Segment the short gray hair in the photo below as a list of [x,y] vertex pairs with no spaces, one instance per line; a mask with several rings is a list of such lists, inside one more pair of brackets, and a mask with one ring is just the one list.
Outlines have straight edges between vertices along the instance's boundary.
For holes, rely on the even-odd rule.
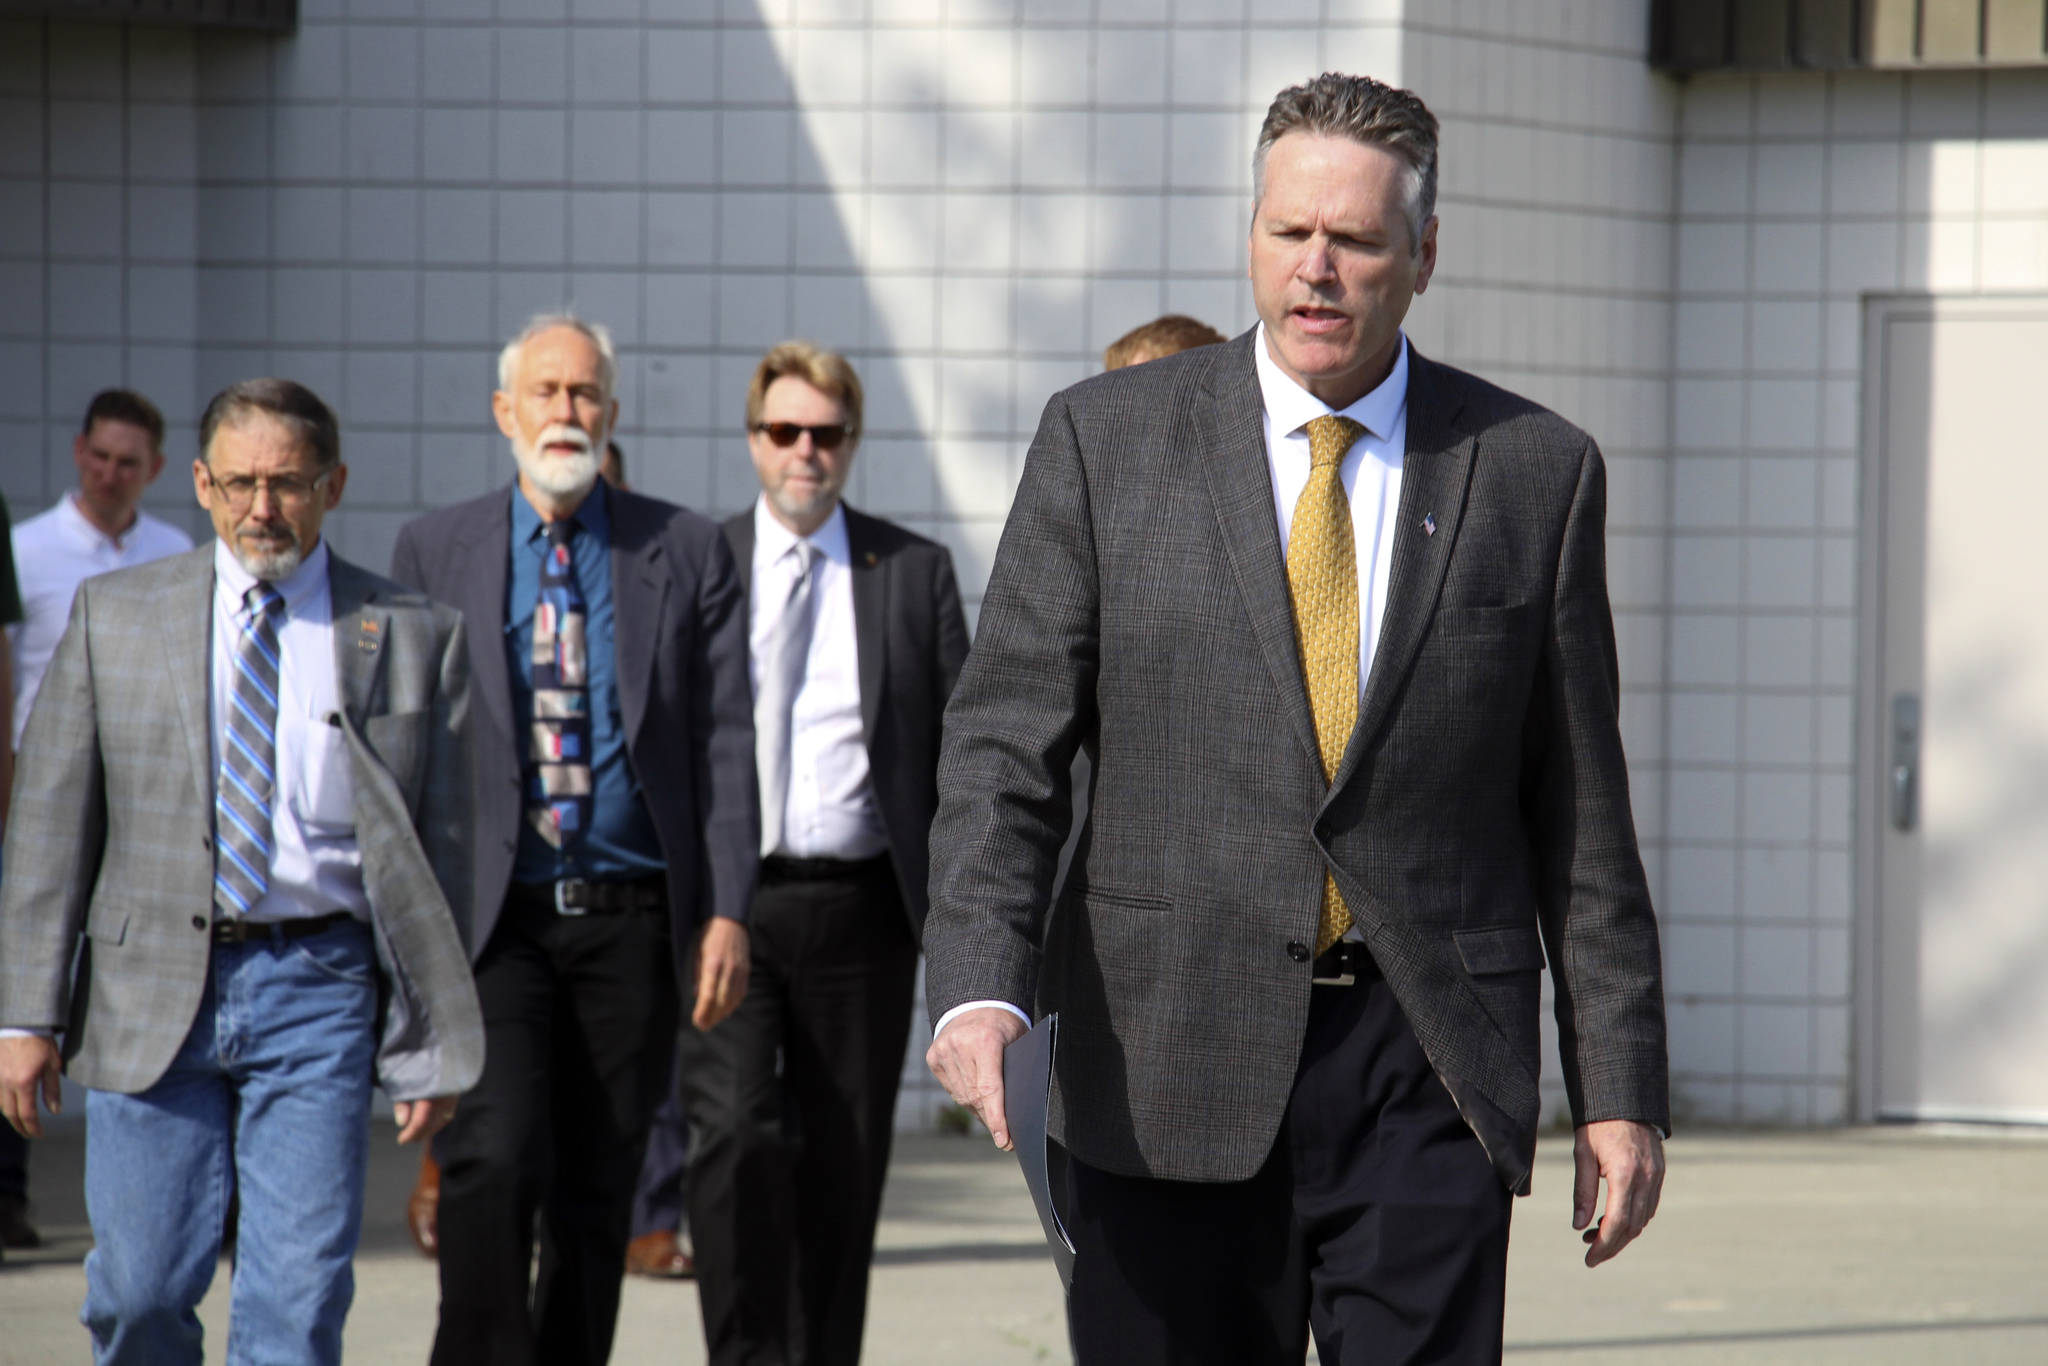
[[1281,137],[1293,132],[1339,137],[1388,151],[1404,163],[1408,172],[1407,216],[1411,233],[1411,251],[1419,250],[1423,227],[1435,213],[1438,178],[1438,120],[1412,91],[1391,87],[1372,78],[1329,71],[1306,83],[1281,90],[1267,111],[1253,155],[1254,214],[1263,196],[1267,153]]
[[617,362],[614,344],[608,329],[601,324],[589,322],[565,312],[535,315],[501,350],[498,361],[498,388],[507,391],[512,388],[514,372],[524,346],[539,334],[560,328],[569,328],[584,335],[599,353],[600,379],[607,399],[616,395]]

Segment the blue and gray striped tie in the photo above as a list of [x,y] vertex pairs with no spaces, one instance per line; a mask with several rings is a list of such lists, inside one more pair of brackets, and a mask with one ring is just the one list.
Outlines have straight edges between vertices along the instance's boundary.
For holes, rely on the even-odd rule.
[[214,903],[225,916],[245,916],[265,894],[273,848],[271,802],[275,787],[275,733],[279,702],[280,652],[276,620],[282,613],[283,600],[272,585],[258,581],[244,595],[233,682],[221,746],[216,803],[217,848]]

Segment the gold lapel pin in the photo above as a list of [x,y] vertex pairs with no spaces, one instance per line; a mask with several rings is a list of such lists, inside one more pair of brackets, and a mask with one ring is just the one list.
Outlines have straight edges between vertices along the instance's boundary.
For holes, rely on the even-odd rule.
[[867,566],[872,567],[878,565],[878,557],[875,552],[869,551],[864,554],[864,561]]

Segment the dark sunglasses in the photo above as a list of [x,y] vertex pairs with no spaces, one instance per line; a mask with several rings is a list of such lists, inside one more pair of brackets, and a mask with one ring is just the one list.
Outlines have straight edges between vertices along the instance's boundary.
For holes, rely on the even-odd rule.
[[818,449],[837,449],[847,437],[846,424],[805,425],[789,422],[761,422],[755,424],[753,430],[765,434],[774,446],[784,448],[794,445],[801,434],[807,433],[811,436],[814,447]]

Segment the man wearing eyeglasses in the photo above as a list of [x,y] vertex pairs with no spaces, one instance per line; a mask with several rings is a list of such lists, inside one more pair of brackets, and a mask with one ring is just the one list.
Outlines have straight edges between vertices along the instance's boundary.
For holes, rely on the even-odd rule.
[[339,1363],[361,1217],[373,1082],[395,1099],[400,1142],[421,1140],[445,1122],[482,1067],[483,1031],[457,918],[469,900],[468,651],[457,614],[340,559],[320,534],[347,481],[334,413],[312,392],[286,379],[234,384],[207,407],[192,478],[217,534],[209,548],[90,579],[79,588],[23,736],[0,899],[0,1116],[31,1138],[60,1100],[59,1069],[87,1088],[86,1195],[93,1235],[82,1316],[98,1363],[202,1361],[199,1305],[216,1271],[228,1199],[241,1201],[228,1332],[230,1360]]
[[[650,1118],[669,1082],[680,1001],[705,1030],[729,1015],[746,988],[748,913],[759,843],[741,580],[717,524],[682,508],[603,483],[599,459],[617,419],[615,352],[606,329],[568,315],[538,316],[502,350],[492,408],[518,471],[510,486],[420,518],[400,531],[392,574],[459,608],[469,623],[476,685],[473,953],[489,1044],[482,1078],[435,1149],[441,1170],[437,1225],[441,1301],[433,1362],[601,1366],[615,1330],[634,1184]],[[542,1241],[537,1281],[531,1271],[536,1214]]]
[[799,340],[775,346],[758,364],[747,393],[747,444],[763,490],[754,507],[724,526],[746,581],[762,821],[760,875],[752,911],[753,977],[736,1014],[715,1032],[684,1031],[682,1069],[691,1123],[690,1216],[709,1359],[713,1366],[852,1366],[860,1354],[871,1256],[907,1039],[926,895],[929,826],[934,813],[941,716],[968,649],[967,631],[950,557],[941,545],[842,503],[861,432],[862,386],[845,357]]

